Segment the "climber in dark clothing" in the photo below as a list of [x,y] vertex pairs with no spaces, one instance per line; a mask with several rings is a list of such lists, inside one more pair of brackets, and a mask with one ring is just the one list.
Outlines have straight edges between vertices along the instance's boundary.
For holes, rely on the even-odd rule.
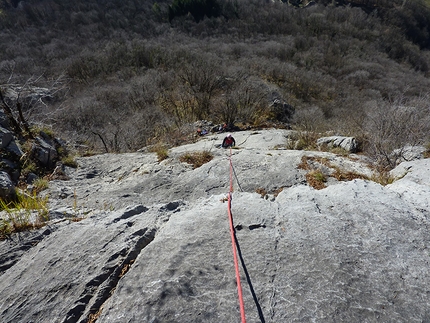
[[223,148],[226,148],[235,146],[235,139],[231,136],[233,135],[229,134],[224,138],[222,145]]

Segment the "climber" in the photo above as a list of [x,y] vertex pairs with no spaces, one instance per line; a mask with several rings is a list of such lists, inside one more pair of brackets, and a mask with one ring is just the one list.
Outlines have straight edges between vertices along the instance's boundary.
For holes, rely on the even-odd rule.
[[229,134],[224,138],[222,145],[223,148],[226,148],[235,146],[235,139],[231,136],[233,135]]

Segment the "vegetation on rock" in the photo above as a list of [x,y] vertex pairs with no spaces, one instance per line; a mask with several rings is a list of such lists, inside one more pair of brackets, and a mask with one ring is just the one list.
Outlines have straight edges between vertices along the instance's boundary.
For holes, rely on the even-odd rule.
[[42,198],[37,196],[36,191],[31,195],[24,192],[18,192],[15,199],[12,201],[7,202],[1,199],[0,200],[0,210],[7,215],[4,216],[0,216],[0,240],[7,238],[10,234],[42,227],[49,218],[48,211],[48,196]]
[[212,160],[214,156],[209,152],[211,151],[202,151],[200,152],[186,153],[180,156],[179,161],[184,162],[192,165],[194,169],[199,167],[206,163],[207,163]]

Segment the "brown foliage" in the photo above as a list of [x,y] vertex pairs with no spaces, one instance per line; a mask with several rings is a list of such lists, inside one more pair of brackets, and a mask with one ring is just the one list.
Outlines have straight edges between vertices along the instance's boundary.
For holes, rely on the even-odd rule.
[[180,156],[179,161],[184,162],[192,165],[194,170],[195,169],[209,162],[213,159],[213,154],[212,154],[208,151],[201,151],[203,152],[184,153],[186,154]]
[[[259,0],[222,3],[222,16],[203,19],[198,23],[185,17],[168,24],[168,4],[130,1],[108,1],[102,2],[77,0],[57,2],[47,1],[27,1],[19,11],[5,5],[2,14],[0,79],[21,85],[32,75],[43,75],[45,81],[50,82],[66,71],[68,90],[65,101],[54,98],[43,105],[34,118],[51,124],[67,138],[91,150],[116,152],[133,151],[179,131],[195,120],[205,118],[215,122],[261,124],[279,117],[269,110],[275,96],[295,108],[296,117],[291,124],[304,133],[331,131],[368,138],[366,149],[381,161],[381,146],[387,152],[391,149],[385,142],[377,143],[371,135],[383,132],[374,131],[388,110],[384,108],[400,93],[411,102],[429,91],[428,69],[430,56],[425,49],[429,45],[427,8],[421,0],[409,1],[400,9],[396,8],[370,13],[357,7],[332,5],[333,1],[318,1],[317,5],[297,9],[279,1],[271,2]],[[411,136],[404,132],[395,141],[402,144],[410,141]],[[425,124],[414,133],[421,133],[413,143],[424,141]],[[304,136],[298,146],[309,147],[310,138]]]

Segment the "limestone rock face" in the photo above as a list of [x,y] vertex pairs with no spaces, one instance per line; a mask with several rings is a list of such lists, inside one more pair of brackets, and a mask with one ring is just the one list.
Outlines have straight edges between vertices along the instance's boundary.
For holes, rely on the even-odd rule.
[[[411,319],[419,321],[425,317],[429,302],[426,296],[430,287],[430,275],[427,267],[429,259],[425,247],[429,244],[428,224],[418,210],[412,211],[398,195],[373,183],[359,180],[317,191],[304,186],[284,190],[273,203],[250,193],[238,193],[233,195],[233,209],[242,259],[242,282],[247,319],[251,322],[303,322],[315,320],[326,322],[387,322]],[[119,284],[114,295],[105,305],[99,322],[225,322],[238,321],[239,315],[225,206],[215,195],[182,214],[174,214],[155,239],[136,260],[135,265]],[[179,232],[187,232],[186,240]]]
[[[0,114],[0,171],[7,172],[15,185],[17,184],[21,174],[23,158],[26,155],[20,146],[24,143],[24,138],[18,139],[19,137],[12,130],[1,126],[2,116]],[[50,138],[41,131],[32,144],[32,148],[27,157],[26,158],[31,160],[41,167],[47,170],[53,169],[59,158],[56,146],[62,146],[60,140]],[[62,147],[64,151],[65,146]]]
[[3,171],[0,171],[0,198],[3,199],[7,199],[14,195],[15,191],[14,190],[15,186],[14,186],[9,174]]
[[[226,198],[229,188],[230,150],[213,148],[224,136],[205,136],[199,142],[170,150],[168,159],[159,163],[155,154],[141,153],[118,155],[108,154],[79,159],[80,168],[68,171],[69,181],[53,181],[48,192],[51,197],[51,212],[56,214],[56,221],[37,231],[22,233],[0,243],[0,322],[86,322],[95,315],[97,322],[239,322],[240,318]],[[368,180],[331,181],[325,189],[315,190],[306,183],[306,170],[298,168],[304,156],[321,157],[340,169],[368,175],[371,170],[357,158],[350,159],[323,152],[306,152],[274,149],[287,141],[288,131],[267,130],[259,132],[233,133],[239,149],[232,149],[233,180],[232,209],[247,322],[426,322],[430,320],[429,222],[430,212],[430,159],[425,159],[402,164],[391,173],[398,180],[385,187]],[[209,150],[215,156],[210,162],[196,169],[178,160],[182,153]],[[83,217],[79,222],[67,219],[74,211]]]
[[5,148],[7,147],[12,140],[13,138],[13,134],[8,130],[0,126],[0,148],[4,149]]
[[7,117],[3,111],[0,111],[0,127],[7,128],[9,127],[9,123],[8,122]]
[[331,137],[323,137],[318,139],[317,141],[317,145],[321,146],[322,145],[326,145],[329,147],[339,147],[349,152],[356,152],[358,147],[358,144],[355,138],[353,137],[333,136],[329,136]]
[[32,153],[35,157],[42,165],[47,166],[52,166],[55,162],[58,156],[57,152],[54,146],[46,140],[39,137],[36,140],[38,144],[33,146]]

